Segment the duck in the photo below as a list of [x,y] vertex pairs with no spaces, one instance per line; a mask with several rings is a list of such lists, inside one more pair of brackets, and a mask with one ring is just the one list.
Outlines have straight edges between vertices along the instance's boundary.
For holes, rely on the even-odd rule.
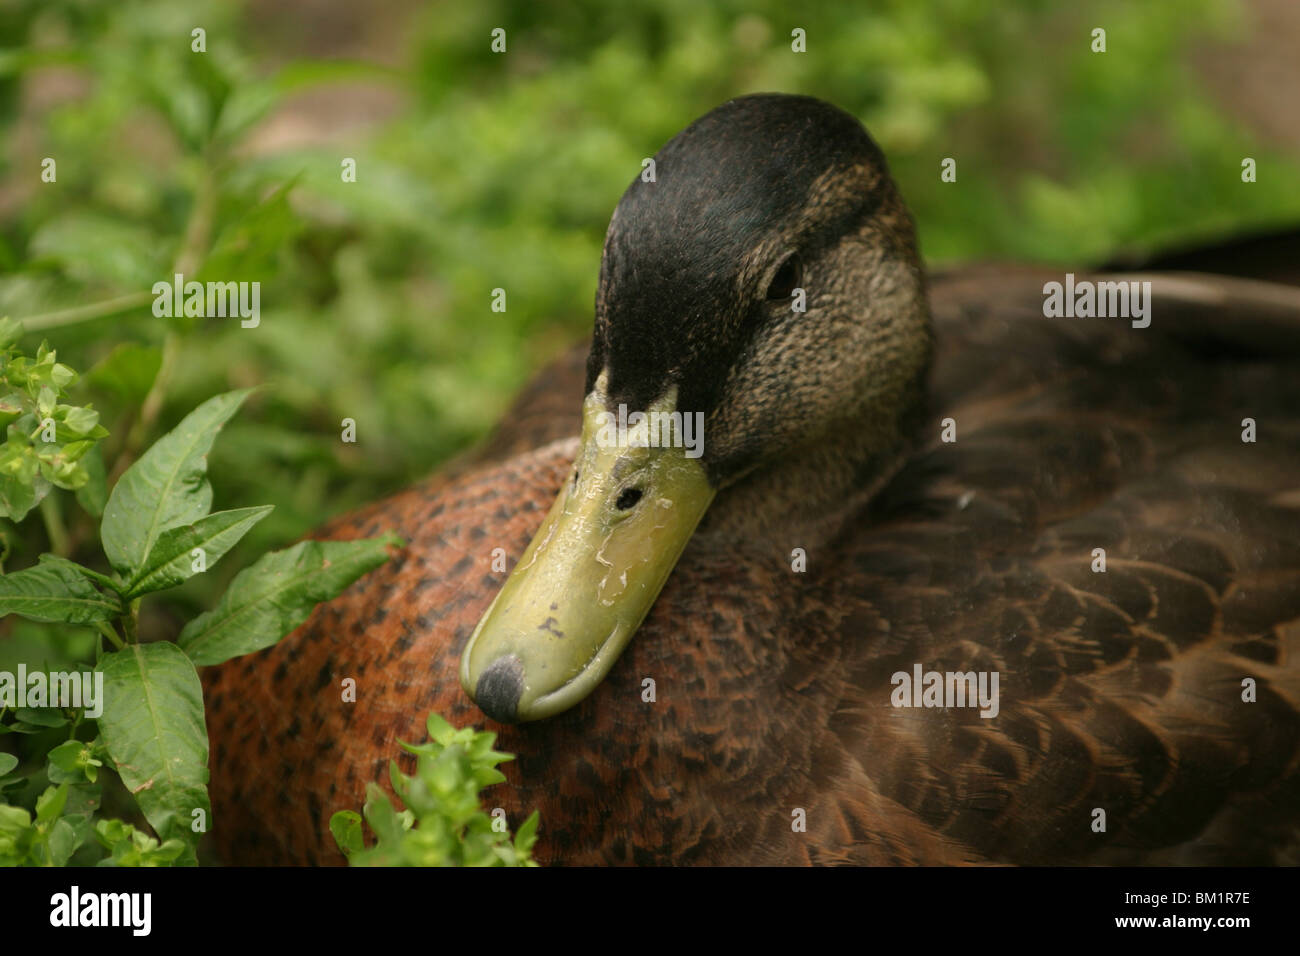
[[1079,272],[1079,279],[1149,284],[1149,324],[1114,316],[1048,315],[1045,288],[1064,274],[1044,267],[989,263],[926,274],[914,223],[880,149],[854,115],[813,97],[770,93],[733,98],[684,128],[654,156],[655,177],[636,177],[613,210],[601,258],[592,336],[541,371],[482,447],[413,487],[330,522],[311,536],[342,541],[396,531],[406,545],[275,646],[205,672],[216,851],[227,864],[343,864],[327,829],[332,812],[358,807],[406,742],[421,742],[428,713],[498,733],[497,747],[518,755],[484,799],[516,825],[539,810],[538,861],[572,865],[1215,865],[1300,863],[1300,291],[1294,284],[1203,272]]

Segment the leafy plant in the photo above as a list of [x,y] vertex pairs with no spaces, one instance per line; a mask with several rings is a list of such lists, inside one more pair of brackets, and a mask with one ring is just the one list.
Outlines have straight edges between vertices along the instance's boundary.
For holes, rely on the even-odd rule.
[[56,487],[72,490],[84,489],[94,474],[99,487],[88,492],[94,497],[102,492],[103,468],[97,457],[89,468],[85,458],[108,433],[92,406],[76,406],[61,402],[78,376],[71,368],[56,361],[56,352],[42,342],[34,361],[24,357],[14,346],[23,329],[7,318],[0,321],[0,425],[6,429],[4,442],[0,446],[0,517],[19,522]]
[[515,757],[493,749],[497,734],[454,727],[437,714],[430,714],[427,724],[429,742],[418,746],[402,743],[403,749],[416,756],[416,773],[408,777],[393,760],[390,765],[390,782],[406,809],[398,810],[380,786],[369,783],[363,818],[374,836],[374,843],[367,847],[363,839],[362,815],[350,810],[335,812],[329,826],[336,841],[353,866],[536,866],[529,855],[535,843],[539,817],[534,810],[511,839],[502,816],[490,816],[480,805],[479,790],[506,779],[496,766]]
[[[272,508],[256,507],[211,513],[213,493],[207,477],[207,457],[220,430],[250,394],[248,389],[218,395],[200,405],[121,474],[105,504],[99,531],[110,572],[106,573],[47,552],[35,566],[0,576],[0,615],[15,614],[34,621],[93,626],[100,637],[95,668],[104,681],[95,716],[84,707],[16,706],[18,699],[0,699],[0,733],[67,735],[44,752],[46,786],[29,809],[0,802],[0,864],[64,865],[94,837],[105,865],[139,866],[197,862],[197,845],[208,824],[208,743],[198,665],[215,664],[273,644],[304,621],[318,602],[329,599],[387,558],[388,548],[402,543],[393,536],[346,542],[305,542],[266,555],[236,576],[216,608],[189,621],[177,641],[140,642],[138,626],[142,598],[177,586],[219,561]],[[22,448],[15,458],[36,463],[6,472],[10,501],[36,501],[54,486],[75,487],[88,481],[63,467],[104,434],[92,417],[56,400],[76,376],[43,347],[31,363],[10,347],[0,356],[0,375],[15,388],[9,442]],[[97,818],[104,767],[113,769],[157,838],[123,820]],[[60,453],[25,444],[38,415],[55,421],[52,439],[66,426]],[[0,753],[0,800],[15,782],[16,756]]]

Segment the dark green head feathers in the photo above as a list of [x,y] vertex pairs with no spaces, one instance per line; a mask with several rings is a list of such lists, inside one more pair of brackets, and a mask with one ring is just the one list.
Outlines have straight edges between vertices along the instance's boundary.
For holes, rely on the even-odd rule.
[[[914,354],[890,370],[890,377],[914,377],[921,372],[928,343],[913,226],[879,149],[856,119],[840,109],[810,97],[763,93],[730,101],[690,125],[655,154],[654,180],[635,178],[611,218],[601,267],[593,347],[588,361],[587,390],[607,371],[607,402],[643,411],[674,385],[678,388],[677,409],[706,415],[706,464],[711,480],[722,485],[767,455],[786,451],[803,436],[815,438],[845,412],[799,391],[847,389],[873,359],[856,345],[863,334],[890,337],[889,321],[907,321]],[[759,421],[768,414],[784,416],[787,423]],[[795,290],[803,292],[796,311]]]

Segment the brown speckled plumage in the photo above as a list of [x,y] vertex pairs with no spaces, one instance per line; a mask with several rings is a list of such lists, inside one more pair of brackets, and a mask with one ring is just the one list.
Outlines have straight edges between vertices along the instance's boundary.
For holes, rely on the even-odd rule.
[[[464,695],[458,678],[459,654],[506,576],[491,570],[494,548],[518,560],[562,484],[572,476],[586,346],[560,359],[531,385],[483,449],[421,485],[330,524],[317,537],[354,538],[395,530],[409,545],[273,648],[206,673],[215,842],[227,863],[342,863],[327,829],[333,811],[361,806],[367,781],[384,783],[399,740],[421,741],[427,712],[500,731],[499,747],[520,755],[486,799],[517,825],[532,807],[542,812],[538,859],[566,863],[1300,863],[1300,292],[1289,286],[1212,277],[1155,277],[1151,328],[1135,329],[1122,319],[1045,319],[1041,271],[968,267],[930,282],[934,350],[925,403],[918,399],[930,334],[907,217],[871,144],[812,101],[767,97],[716,110],[725,140],[759,158],[768,139],[805,135],[804,114],[847,138],[835,148],[883,175],[800,173],[812,196],[842,202],[855,180],[883,193],[822,223],[796,190],[735,186],[755,206],[789,204],[748,248],[769,250],[735,268],[684,259],[671,284],[645,272],[634,242],[607,244],[592,374],[613,361],[623,393],[643,397],[693,365],[717,377],[694,385],[732,470],[640,630],[603,683],[571,711],[521,727],[494,724]],[[637,366],[637,335],[653,333],[654,314],[617,297],[632,285],[691,284],[725,316],[715,337],[688,323],[684,355],[655,351],[653,374]],[[892,673],[926,669],[998,672],[1001,711],[891,707]],[[746,292],[798,240],[812,297],[804,322]],[[670,144],[659,167],[665,183],[692,158]],[[673,202],[671,193],[646,192],[626,209]],[[688,218],[701,199],[689,189],[673,215]],[[772,416],[799,415],[809,443]],[[635,231],[623,203],[610,233]],[[1242,418],[1256,419],[1258,442],[1242,443]],[[1257,702],[1242,702],[1242,679],[1257,681]],[[356,679],[356,703],[342,702],[342,679]],[[704,125],[678,140],[715,143]],[[792,571],[793,549],[807,550],[807,571]],[[955,420],[956,442],[939,440],[945,418]],[[1106,549],[1106,573],[1092,572],[1095,548]],[[1106,832],[1093,832],[1094,809],[1106,810]],[[656,701],[642,701],[643,679],[655,680]],[[806,833],[791,828],[794,810],[806,813]]]
[[[540,859],[577,863],[1296,862],[1300,781],[1300,360],[1293,337],[1289,356],[1222,360],[1153,328],[1140,335],[1111,320],[1047,320],[1037,313],[1042,280],[976,273],[934,289],[937,351],[929,429],[934,435],[832,548],[810,554],[806,574],[790,572],[791,541],[713,540],[703,527],[631,646],[600,690],[572,711],[536,725],[498,726],[501,747],[521,755],[488,798],[517,824],[525,807],[542,810]],[[450,482],[440,477],[326,527],[320,537],[349,538],[393,528],[411,544],[275,648],[225,666],[208,679],[216,840],[232,863],[341,862],[326,831],[333,810],[360,806],[366,781],[383,780],[398,739],[422,740],[424,714],[433,709],[456,723],[489,724],[459,689],[458,653],[504,577],[490,572],[492,548],[520,555],[568,471],[572,440],[524,451],[518,433],[494,438],[496,453]],[[968,711],[891,709],[889,675],[918,661],[939,669],[993,668],[1002,672],[1002,714],[993,722]],[[539,444],[576,426],[576,414],[529,426]],[[571,395],[578,362],[540,380]],[[1261,441],[1242,444],[1240,419],[1257,417]],[[940,418],[958,421],[956,444],[937,442]],[[1258,679],[1259,703],[1240,702],[1242,677]],[[341,703],[339,681],[357,678],[358,702]],[[1108,833],[1091,832],[1090,811],[1107,808]],[[1108,572],[1091,573],[1092,548],[1106,548]],[[641,678],[656,679],[658,702],[641,702]],[[791,832],[791,810],[807,810],[808,833]]]

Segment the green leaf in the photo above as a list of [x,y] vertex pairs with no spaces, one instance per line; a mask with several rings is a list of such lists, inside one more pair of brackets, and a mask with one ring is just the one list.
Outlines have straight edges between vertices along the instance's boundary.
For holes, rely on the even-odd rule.
[[58,395],[54,388],[47,385],[42,385],[37,397],[37,410],[41,418],[43,419],[51,415],[57,403]]
[[69,789],[67,783],[47,788],[37,800],[35,822],[39,824],[50,822],[60,816],[67,802]]
[[87,373],[87,379],[91,384],[114,392],[126,403],[135,404],[143,401],[153,384],[161,365],[161,350],[156,347],[128,343],[119,345]]
[[362,830],[362,818],[357,812],[349,810],[335,812],[330,818],[329,825],[331,833],[345,856],[364,849]]
[[456,728],[440,715],[435,712],[430,712],[426,722],[427,732],[432,741],[445,747],[452,742],[458,732]]
[[37,621],[83,624],[111,620],[123,610],[115,596],[106,595],[94,587],[86,576],[69,566],[72,562],[46,562],[30,568],[0,577],[0,615],[15,614]]
[[216,239],[197,278],[200,282],[221,281],[230,276],[239,276],[250,281],[265,281],[275,275],[275,263],[285,248],[292,245],[294,237],[303,227],[288,198],[299,178],[296,174],[263,198],[259,192],[250,207],[239,209],[237,217]]
[[93,819],[100,806],[101,788],[98,784],[83,782],[69,782],[69,794],[64,810],[63,819],[73,827],[76,846],[81,846],[93,833]]
[[525,857],[529,856],[536,842],[539,823],[539,811],[535,810],[517,830],[514,840],[514,845],[516,852]]
[[221,110],[214,136],[232,141],[265,116],[278,102],[281,94],[276,85],[269,81],[247,81],[234,89]]
[[73,739],[67,741],[47,753],[48,764],[47,774],[51,782],[81,784],[88,780],[93,783],[97,779],[98,767],[102,766],[102,762],[94,758],[95,748],[92,744]]
[[100,447],[94,447],[83,457],[82,462],[88,475],[88,481],[75,491],[76,500],[92,516],[98,518],[102,517],[107,499],[106,472]]
[[0,318],[0,349],[3,349],[17,342],[23,334],[23,328],[21,324],[6,316]]
[[73,825],[66,819],[57,819],[50,829],[47,845],[49,865],[60,867],[65,866],[68,860],[77,847],[77,832]]
[[12,835],[31,826],[31,817],[26,809],[9,805],[0,804],[0,837]]
[[51,380],[60,390],[64,389],[77,380],[77,373],[67,365],[57,363],[52,366],[51,373]]
[[272,505],[219,512],[209,515],[192,524],[175,527],[162,533],[140,569],[125,588],[128,600],[144,594],[178,585],[195,574],[192,550],[202,548],[205,567],[210,567],[229,551],[252,527],[273,510]]
[[23,394],[17,392],[10,392],[0,397],[0,422],[5,428],[24,412]]
[[387,842],[400,843],[401,837],[410,827],[403,825],[402,816],[395,809],[387,794],[376,783],[370,782],[366,788],[367,798],[363,808],[365,819],[380,841]]
[[14,710],[15,717],[21,720],[27,725],[48,728],[60,727],[68,724],[68,719],[61,710],[55,707],[19,707]]
[[4,753],[0,753],[0,777],[4,777],[8,774],[17,766],[19,762],[18,758],[10,754]]
[[89,407],[59,406],[60,410],[66,408],[63,424],[73,437],[84,437],[94,432],[99,420],[98,412]]
[[49,553],[45,553],[39,556],[40,564],[63,567],[68,569],[100,584],[111,591],[120,591],[120,584],[108,576],[65,558]]
[[55,772],[70,775],[74,774],[79,778],[81,774],[80,756],[87,745],[77,740],[69,740],[51,750],[47,755],[50,767],[51,777],[52,782],[68,782],[67,779],[54,780]]
[[13,476],[0,474],[0,517],[6,517],[16,523],[22,520],[48,492],[49,484],[42,477],[28,478],[24,476]]
[[214,665],[234,657],[272,646],[304,621],[318,603],[333,598],[361,576],[387,560],[389,547],[401,546],[401,540],[392,534],[370,539],[344,542],[305,541],[284,550],[267,554],[237,575],[216,608],[188,622],[177,641],[197,665]]
[[94,213],[72,212],[41,225],[30,241],[29,248],[33,256],[57,260],[68,276],[85,283],[107,282],[122,289],[147,288],[162,276],[166,267],[165,243],[144,227]]
[[11,725],[0,725],[0,732],[6,733],[35,734],[43,732],[45,728],[34,726],[21,721],[17,721]]
[[162,532],[178,525],[193,522],[207,514],[211,506],[212,490],[206,477],[207,455],[219,430],[240,406],[251,390],[246,389],[219,395],[205,402],[186,417],[177,427],[157,441],[142,457],[123,474],[113,489],[106,506],[101,531],[103,546],[113,567],[127,577],[140,569]]
[[104,710],[98,721],[102,740],[124,784],[135,796],[144,815],[162,840],[178,838],[190,847],[188,859],[193,859],[193,846],[200,835],[191,830],[192,811],[200,808],[210,820],[211,813],[207,787],[208,742],[200,681],[193,665],[182,651],[169,641],[133,646],[104,655],[99,666],[104,675]]

